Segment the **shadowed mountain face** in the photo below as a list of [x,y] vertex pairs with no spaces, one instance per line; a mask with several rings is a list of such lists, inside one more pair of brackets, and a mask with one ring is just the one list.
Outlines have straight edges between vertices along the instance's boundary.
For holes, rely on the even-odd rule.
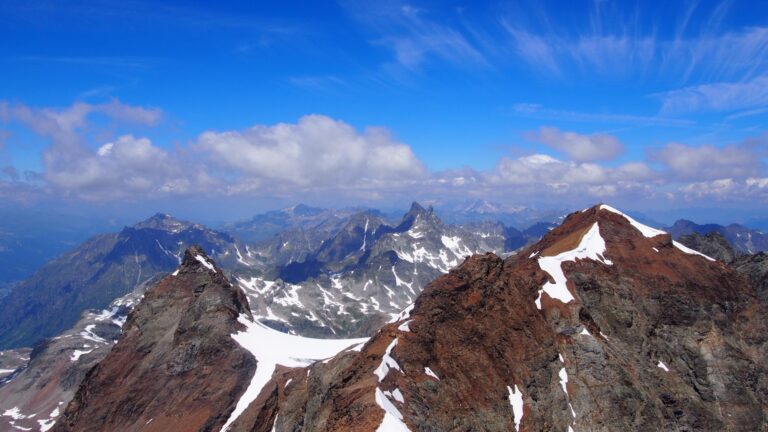
[[206,250],[229,254],[224,261],[235,262],[237,243],[230,236],[207,229],[199,225],[181,221],[160,214],[115,234],[105,234],[94,237],[78,247],[41,267],[32,277],[19,284],[7,296],[0,299],[0,348],[31,346],[39,339],[55,335],[69,328],[77,321],[84,310],[105,308],[115,299],[129,293],[137,286],[163,272],[169,272],[178,266],[184,247],[193,244],[199,244]]
[[572,215],[537,244],[503,261],[492,254],[474,257],[427,286],[408,315],[382,329],[359,353],[347,352],[302,371],[276,373],[233,430],[303,430],[373,431],[378,430],[559,430],[760,430],[766,419],[766,351],[765,304],[758,300],[756,288],[736,271],[673,242],[669,235],[643,226],[608,208],[597,207]]
[[750,229],[742,225],[736,224],[725,226],[714,224],[708,224],[700,225],[684,219],[679,219],[672,227],[668,228],[668,232],[676,239],[686,235],[698,234],[703,236],[712,233],[718,233],[728,242],[737,253],[742,254],[752,254],[763,251],[768,251],[768,235],[759,230]]
[[136,431],[140,430],[179,431],[216,430],[222,426],[256,369],[256,363],[248,351],[240,347],[230,335],[244,328],[238,321],[239,316],[250,316],[247,300],[241,290],[231,286],[225,276],[198,247],[191,247],[185,253],[183,262],[177,271],[163,279],[147,293],[141,303],[130,313],[119,341],[103,361],[90,371],[54,429],[60,431],[103,431],[107,430]]
[[302,204],[282,210],[271,211],[255,216],[249,220],[225,225],[222,229],[245,241],[256,242],[267,240],[284,231],[315,231],[322,232],[326,238],[338,230],[347,218],[356,212],[352,210],[345,210],[337,211],[312,207]]

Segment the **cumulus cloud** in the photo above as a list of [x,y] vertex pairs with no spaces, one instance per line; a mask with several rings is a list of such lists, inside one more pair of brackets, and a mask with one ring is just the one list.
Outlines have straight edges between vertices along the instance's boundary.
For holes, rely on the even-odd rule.
[[609,168],[593,163],[580,163],[560,160],[547,155],[536,154],[512,159],[503,156],[492,172],[487,174],[488,181],[498,186],[511,186],[548,192],[563,193],[580,192],[599,197],[614,195],[619,191],[626,188],[636,189],[639,183],[653,179],[654,173],[649,167],[640,162],[633,162],[614,168]]
[[601,133],[588,135],[584,135],[573,132],[565,132],[553,127],[541,127],[539,131],[527,133],[525,137],[531,141],[543,144],[567,155],[573,160],[577,162],[591,162],[605,160],[611,160],[623,152],[624,146],[617,138],[611,135]]
[[103,122],[93,122],[91,116],[106,116],[114,122],[153,126],[161,120],[161,111],[125,105],[116,101],[101,105],[77,103],[61,109],[38,109],[0,102],[0,120],[20,123],[51,142],[42,154],[43,168],[41,173],[18,172],[9,166],[0,170],[0,198],[17,200],[44,194],[103,201],[189,196],[281,197],[290,200],[321,195],[331,197],[334,202],[368,202],[380,200],[441,199],[465,199],[469,197],[490,197],[530,202],[586,203],[608,198],[634,201],[669,195],[687,199],[768,200],[768,183],[762,159],[765,154],[766,135],[727,146],[671,144],[648,156],[654,167],[640,159],[619,165],[602,163],[621,154],[624,145],[611,135],[573,133],[544,127],[528,137],[563,154],[557,157],[541,154],[500,158],[495,166],[483,171],[464,166],[431,173],[416,156],[410,146],[395,139],[387,129],[376,127],[359,130],[340,120],[321,115],[308,115],[293,123],[258,125],[242,130],[204,132],[188,144],[172,147],[138,134],[124,134],[109,139],[99,130]]
[[183,164],[174,156],[164,150],[153,145],[149,139],[125,134],[112,142],[106,143],[93,152],[86,152],[75,158],[69,158],[52,148],[43,155],[46,167],[45,178],[50,184],[63,192],[91,199],[105,199],[135,196],[182,195],[192,193],[206,186],[213,186],[214,181],[203,172],[183,168]]
[[686,184],[679,187],[679,191],[684,199],[688,201],[693,201],[705,199],[725,202],[742,201],[746,201],[754,203],[768,201],[768,178],[764,177],[752,177],[744,179],[725,178],[708,181],[695,182]]
[[257,125],[243,131],[205,132],[199,137],[196,148],[207,153],[222,166],[240,172],[247,181],[257,184],[278,186],[286,183],[301,187],[324,187],[349,185],[355,182],[367,182],[396,181],[420,178],[427,172],[409,146],[396,141],[387,130],[380,128],[368,128],[362,134],[346,123],[321,115],[303,116],[296,124],[281,123],[273,126]]
[[185,170],[177,155],[172,155],[160,148],[153,145],[149,139],[125,135],[102,145],[95,152],[89,148],[86,138],[91,123],[90,115],[103,115],[117,123],[150,126],[156,125],[163,115],[158,109],[127,105],[114,100],[103,104],[92,104],[77,102],[68,107],[58,109],[50,108],[35,109],[22,104],[10,105],[6,103],[0,104],[0,118],[4,121],[15,121],[20,122],[39,135],[50,139],[50,144],[42,153],[44,172],[40,175],[46,188],[57,194],[89,199],[108,200],[129,197],[187,193],[204,183],[210,183],[205,174],[194,176],[187,174],[196,170]]
[[727,178],[741,178],[760,175],[763,169],[763,165],[757,152],[748,145],[731,145],[720,147],[709,145],[692,146],[674,142],[668,144],[659,151],[652,155],[653,159],[663,163],[667,168],[671,177],[681,180],[711,180]]

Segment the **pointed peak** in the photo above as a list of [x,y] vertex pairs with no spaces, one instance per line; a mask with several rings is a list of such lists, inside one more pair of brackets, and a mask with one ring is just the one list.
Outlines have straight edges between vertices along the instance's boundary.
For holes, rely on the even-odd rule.
[[628,242],[635,242],[639,239],[647,245],[649,250],[656,250],[660,247],[673,247],[689,255],[699,255],[711,261],[715,260],[688,248],[678,242],[673,240],[668,233],[641,223],[628,215],[608,205],[599,204],[587,209],[569,214],[560,225],[551,231],[538,243],[531,250],[540,255],[555,255],[568,251],[576,251],[587,234],[593,232],[605,242],[622,248]]
[[196,269],[200,268],[204,268],[213,272],[218,272],[217,268],[213,260],[209,258],[203,249],[199,245],[194,245],[187,248],[184,253],[184,258],[181,265],[181,269],[188,268]]
[[400,231],[409,229],[419,221],[429,221],[436,224],[441,223],[435,214],[432,206],[430,206],[426,209],[417,202],[414,201],[409,210],[403,217],[396,230]]
[[418,216],[422,216],[426,217],[434,214],[434,209],[431,205],[425,208],[417,202],[413,201],[408,212],[404,215],[403,220],[405,220],[418,217]]
[[406,215],[413,215],[425,213],[427,212],[427,210],[417,202],[415,200],[411,205],[409,210]]

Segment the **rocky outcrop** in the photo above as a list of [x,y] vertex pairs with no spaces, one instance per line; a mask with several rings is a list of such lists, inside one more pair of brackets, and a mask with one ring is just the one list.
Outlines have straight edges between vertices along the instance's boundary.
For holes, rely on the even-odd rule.
[[763,302],[768,302],[768,254],[761,252],[754,254],[748,254],[741,252],[735,251],[724,237],[719,232],[711,232],[705,235],[696,233],[679,237],[680,242],[693,249],[724,262],[728,264],[749,280],[753,287],[757,290],[758,296]]
[[304,369],[278,369],[259,396],[232,426],[237,431],[284,431],[463,430],[518,431],[712,430],[746,431],[767,430],[768,398],[765,310],[754,285],[738,271],[673,241],[668,234],[644,226],[609,207],[601,206],[569,215],[562,225],[519,254],[503,260],[492,254],[473,257],[427,286],[411,310],[381,330],[359,352],[348,351]]
[[54,430],[61,431],[104,431],[109,430],[132,431],[184,431],[215,430],[223,425],[256,369],[256,362],[249,352],[238,345],[230,336],[244,328],[237,320],[240,315],[250,316],[247,300],[241,290],[231,286],[225,276],[197,246],[186,250],[181,267],[148,291],[142,301],[129,315],[120,338],[107,357],[88,373]]
[[678,240],[685,245],[706,255],[729,264],[733,263],[742,253],[736,252],[724,236],[716,231],[712,231],[704,235],[698,233],[694,233],[680,236]]

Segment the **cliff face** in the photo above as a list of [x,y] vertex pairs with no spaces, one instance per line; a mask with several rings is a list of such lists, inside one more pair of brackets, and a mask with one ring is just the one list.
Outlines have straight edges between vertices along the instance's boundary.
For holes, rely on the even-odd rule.
[[142,301],[129,315],[120,338],[108,356],[88,373],[69,406],[53,429],[59,431],[104,431],[108,430],[179,431],[216,430],[223,425],[256,369],[256,362],[249,352],[238,345],[230,336],[244,328],[237,320],[241,313],[250,316],[247,300],[241,290],[231,286],[224,275],[209,259],[200,248],[192,247],[186,251],[181,267],[148,291]]
[[609,207],[601,206],[573,214],[537,244],[505,261],[491,254],[471,257],[456,269],[427,286],[410,312],[385,327],[358,352],[347,351],[326,362],[315,363],[305,369],[278,369],[259,396],[233,425],[233,430],[251,431],[320,430],[348,431],[397,430],[517,430],[521,431],[566,430],[765,430],[768,401],[765,308],[751,282],[734,270],[672,241],[669,235],[639,224]]

